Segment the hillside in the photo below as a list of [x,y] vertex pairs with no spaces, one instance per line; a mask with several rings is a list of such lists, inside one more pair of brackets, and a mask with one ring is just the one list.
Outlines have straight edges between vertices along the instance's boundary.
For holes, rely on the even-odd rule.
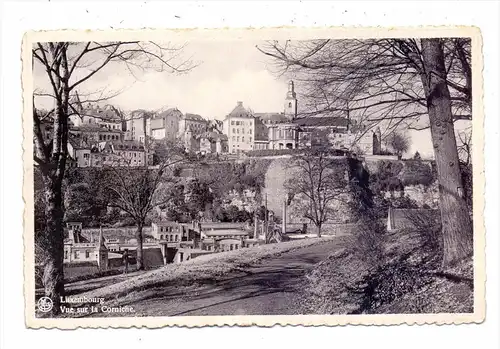
[[363,235],[343,237],[340,248],[319,264],[309,273],[303,286],[305,291],[304,302],[300,305],[304,313],[341,314],[357,314],[468,313],[473,312],[473,267],[472,258],[467,258],[451,268],[443,270],[440,266],[440,251],[435,248],[435,244],[430,244],[428,232],[400,231],[393,234],[380,234],[377,239],[382,242],[380,251],[371,244],[363,244]]

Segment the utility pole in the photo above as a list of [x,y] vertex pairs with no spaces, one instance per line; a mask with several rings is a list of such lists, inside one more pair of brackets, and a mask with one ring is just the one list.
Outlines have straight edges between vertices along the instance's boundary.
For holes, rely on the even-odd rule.
[[287,210],[286,208],[287,204],[286,200],[287,199],[283,200],[283,211],[282,216],[283,214],[282,221],[282,235],[283,237],[286,233],[287,214]]
[[146,114],[144,111],[143,116],[143,120],[144,140],[144,150],[145,158],[144,162],[146,170],[148,167],[148,158],[149,154],[147,144],[148,133],[147,132],[147,125]]
[[267,197],[267,193],[266,191],[265,198],[265,216],[264,223],[265,228],[264,232],[265,242],[267,245],[268,239],[268,208]]

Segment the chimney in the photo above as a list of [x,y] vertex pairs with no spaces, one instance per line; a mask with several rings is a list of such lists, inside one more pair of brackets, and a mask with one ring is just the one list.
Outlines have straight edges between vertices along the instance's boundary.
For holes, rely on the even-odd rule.
[[237,106],[243,106],[243,102],[241,101],[237,101]]

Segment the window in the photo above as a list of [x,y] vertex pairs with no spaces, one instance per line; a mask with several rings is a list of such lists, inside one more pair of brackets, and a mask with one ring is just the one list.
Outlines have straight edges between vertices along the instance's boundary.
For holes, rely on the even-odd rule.
[[238,143],[240,141],[240,137],[238,135],[237,139]]
[[68,252],[66,249],[64,252],[64,259],[68,259]]
[[232,131],[233,133],[237,133],[235,131],[235,128],[233,128]]
[[173,236],[171,235],[169,235],[169,241],[172,242],[173,242]]
[[233,244],[230,244],[230,250],[232,251],[234,247]]
[[242,142],[244,142],[244,136],[242,136]]
[[99,140],[103,140],[103,136],[101,135],[99,135]]
[[74,256],[75,259],[79,259],[80,255],[80,251],[75,251]]
[[232,141],[235,141],[236,137],[234,136],[232,136]]
[[239,133],[239,129],[240,128],[236,129],[238,135]]
[[90,253],[87,249],[85,252],[85,257],[86,259],[90,258]]
[[252,134],[252,129],[250,129],[249,132],[249,134]]
[[231,121],[231,125],[234,125],[234,121]]
[[177,242],[179,238],[179,236],[177,235],[175,235],[175,241]]
[[89,158],[89,154],[88,153],[84,153],[83,155],[84,159],[88,159]]
[[288,107],[291,108],[292,107],[292,103],[290,101]]

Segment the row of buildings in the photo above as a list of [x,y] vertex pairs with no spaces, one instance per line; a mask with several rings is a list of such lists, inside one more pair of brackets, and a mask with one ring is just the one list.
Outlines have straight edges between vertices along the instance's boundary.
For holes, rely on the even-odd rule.
[[[149,234],[143,242],[143,248],[146,267],[155,267],[171,263],[180,263],[203,255],[235,250],[257,246],[263,243],[262,237],[257,235],[257,230],[250,227],[245,223],[182,223],[162,221],[153,223]],[[137,247],[137,240],[119,232],[121,228],[101,230],[96,234],[91,231],[83,231],[81,222],[67,222],[67,236],[64,243],[64,253],[63,258],[65,265],[77,265],[83,263],[95,263],[102,270],[122,266],[122,256],[126,249],[134,260]]]
[[[188,151],[203,154],[240,154],[256,150],[276,150],[306,148],[327,145],[335,149],[355,150],[370,155],[380,154],[381,140],[380,130],[372,131],[363,130],[359,125],[352,125],[350,120],[344,116],[300,117],[297,110],[298,102],[293,81],[289,81],[282,112],[255,113],[244,107],[240,100],[223,121],[205,118],[197,114],[183,113],[178,108],[171,108],[156,112],[141,110],[124,113],[110,105],[102,107],[94,104],[82,104],[77,93],[70,102],[75,113],[70,116],[69,125],[70,132],[68,151],[73,166],[82,167],[94,167],[114,165],[142,166],[153,161],[154,151],[150,144],[168,142],[175,142],[183,146]],[[52,124],[49,118],[43,124],[43,130],[49,138]]]

